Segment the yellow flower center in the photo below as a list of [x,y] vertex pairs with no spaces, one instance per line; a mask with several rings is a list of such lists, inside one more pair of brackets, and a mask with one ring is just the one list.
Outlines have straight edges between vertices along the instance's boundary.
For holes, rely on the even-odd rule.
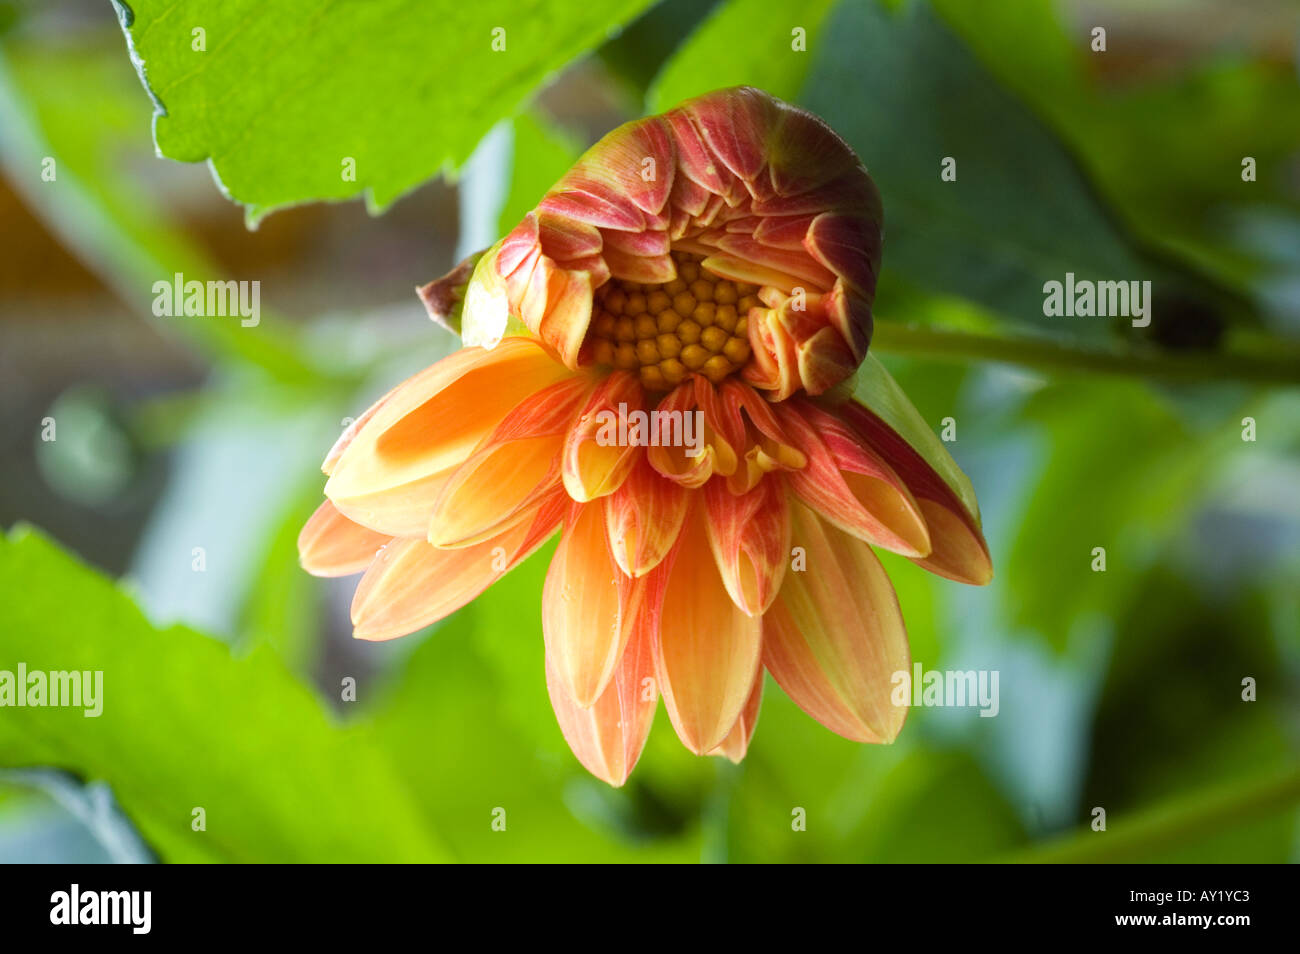
[[722,279],[701,267],[701,255],[673,251],[678,277],[668,283],[647,285],[613,279],[598,291],[587,339],[595,364],[639,372],[641,383],[649,391],[667,391],[696,371],[717,383],[742,368],[750,358],[747,316],[751,308],[758,306],[757,286]]

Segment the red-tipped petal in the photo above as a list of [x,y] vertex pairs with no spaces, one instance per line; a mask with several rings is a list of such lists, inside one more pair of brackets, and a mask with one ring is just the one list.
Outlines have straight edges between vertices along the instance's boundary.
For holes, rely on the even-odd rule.
[[733,494],[722,480],[709,481],[704,492],[710,543],[727,592],[739,608],[750,616],[761,616],[776,597],[786,572],[790,549],[790,518],[784,483],[777,476],[760,481],[753,489],[741,495]]
[[737,87],[707,94],[687,102],[681,107],[694,121],[708,147],[736,177],[748,183],[756,180],[767,159],[766,152],[768,136],[776,121],[777,101],[762,91],[747,87]]
[[879,417],[855,401],[848,401],[835,412],[846,421],[896,470],[918,502],[929,531],[931,550],[926,557],[913,558],[918,565],[947,578],[974,585],[985,585],[992,579],[993,569],[989,551],[978,521],[958,495],[912,446]]
[[[728,475],[734,473],[738,463],[736,445],[726,437],[730,427],[725,415],[725,408],[711,384],[698,376],[693,376],[661,399],[657,409],[661,415],[681,415],[684,438],[688,427],[694,439],[694,446],[687,446],[685,441],[650,446],[647,450],[647,460],[661,475],[688,488],[700,487],[714,474]],[[697,410],[703,417],[703,425],[696,415]]]
[[619,443],[618,422],[626,419],[630,411],[641,411],[644,393],[636,375],[623,371],[614,371],[598,384],[567,433],[563,449],[562,476],[566,488],[574,501],[589,501],[613,492],[622,484],[638,457],[642,456],[639,446],[630,441]]
[[611,495],[604,499],[606,530],[611,551],[623,574],[639,578],[659,565],[671,551],[676,541],[692,498],[691,491],[659,474],[651,465],[644,454],[640,454],[624,483]]
[[931,545],[924,517],[903,480],[842,421],[805,401],[785,403],[777,408],[777,417],[807,458],[807,467],[788,473],[789,484],[799,499],[840,528],[868,542],[911,557],[929,554]]

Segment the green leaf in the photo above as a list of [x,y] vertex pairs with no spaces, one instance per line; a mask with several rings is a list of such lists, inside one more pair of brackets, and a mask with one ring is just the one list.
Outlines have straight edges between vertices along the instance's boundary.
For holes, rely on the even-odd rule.
[[[0,768],[49,766],[108,783],[123,810],[165,861],[431,861],[445,858],[434,835],[365,730],[335,726],[313,694],[296,680],[268,648],[236,660],[226,645],[183,627],[156,630],[121,589],[73,559],[32,530],[18,530],[0,541],[0,573],[19,598],[0,601],[0,655],[7,669],[23,662],[29,671],[102,671],[102,714],[87,718],[83,708],[9,707],[0,721]],[[194,808],[206,811],[206,831],[191,830]]]
[[[732,0],[719,8],[679,48],[658,75],[648,95],[650,112],[663,112],[687,98],[728,86],[745,85],[760,87],[778,97],[792,101],[797,96],[812,63],[818,55],[823,24],[835,0]],[[795,30],[802,30],[805,49],[797,49]]]
[[[1080,336],[1095,336],[1117,328],[1114,320],[1044,319],[1042,285],[1074,271],[1078,279],[1138,280],[1152,278],[1059,141],[1022,104],[999,86],[924,3],[913,3],[894,16],[868,0],[845,0],[828,19],[800,103],[821,116],[853,146],[881,189],[885,213],[884,267],[922,286],[977,300],[1020,322]],[[940,173],[945,156],[956,160],[956,181],[942,181]]]
[[648,0],[614,0],[608,3],[562,0],[523,9],[509,0],[485,0],[470,4],[448,0],[391,0],[323,5],[305,0],[266,4],[256,0],[233,0],[217,5],[198,0],[117,0],[132,55],[156,104],[154,135],[161,156],[189,162],[208,160],[228,197],[245,205],[253,223],[272,209],[306,201],[348,199],[363,193],[377,211],[425,180],[463,164],[481,137],[500,119],[517,113],[548,77],[648,6]]

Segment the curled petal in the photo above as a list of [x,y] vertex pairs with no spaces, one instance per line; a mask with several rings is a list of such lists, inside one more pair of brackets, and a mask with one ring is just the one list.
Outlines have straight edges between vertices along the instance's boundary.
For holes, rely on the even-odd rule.
[[324,493],[346,517],[375,531],[393,536],[424,536],[436,498],[450,474],[465,461],[475,446],[523,399],[570,375],[535,340],[512,337],[491,351],[480,348],[464,348],[402,383],[373,410],[336,460]]
[[298,543],[301,565],[311,574],[324,577],[344,576],[363,571],[374,559],[379,550],[391,540],[389,536],[377,533],[344,517],[330,501],[326,500],[318,508],[300,532]]
[[736,445],[739,435],[727,439],[730,421],[723,416],[725,410],[711,383],[696,374],[663,397],[657,409],[661,415],[679,415],[684,424],[683,435],[688,428],[695,441],[668,442],[650,446],[647,450],[648,461],[661,475],[688,488],[700,487],[714,474],[728,475],[734,473],[738,464]]
[[537,228],[536,237],[542,253],[557,263],[566,264],[599,254],[605,244],[601,231],[595,227],[566,217],[544,213],[536,217]]
[[486,251],[480,251],[465,258],[450,272],[442,278],[417,288],[417,294],[432,319],[453,334],[460,335],[462,330],[462,313],[467,287],[477,265]]
[[763,663],[785,692],[808,714],[839,735],[861,742],[890,742],[896,737],[907,715],[907,706],[895,706],[891,697],[896,673],[910,671],[910,659],[903,619],[889,578],[868,545],[819,519],[815,513],[800,504],[793,504],[794,546],[803,550],[806,567],[789,572],[777,599],[764,618]]
[[869,309],[874,292],[881,259],[881,234],[878,221],[874,223],[867,219],[826,212],[817,216],[810,225],[803,244],[813,258],[834,274],[849,288],[864,298]]
[[[512,313],[574,368],[596,359],[592,348],[583,349],[596,299],[609,278],[648,285],[666,285],[678,276],[671,252],[701,254],[706,271],[781,295],[782,302],[767,302],[773,320],[750,318],[751,365],[746,379],[782,400],[800,389],[819,395],[845,379],[865,354],[872,328],[870,309],[878,271],[882,217],[878,192],[850,147],[817,118],[752,87],[736,87],[694,98],[663,114],[631,122],[610,133],[583,156],[493,253],[485,255],[466,292],[466,315],[476,296],[502,335]],[[828,305],[804,310],[803,296],[829,296]]]
[[738,607],[750,616],[761,616],[776,597],[784,578],[790,550],[790,519],[784,483],[775,477],[760,481],[752,490],[740,495],[731,493],[724,482],[715,480],[706,485],[704,494],[710,545],[727,592]]
[[797,276],[762,263],[754,261],[738,255],[722,253],[709,253],[702,263],[704,267],[724,278],[735,281],[773,287],[788,295],[801,283]]
[[609,133],[580,159],[566,176],[565,181],[579,188],[617,195],[643,213],[653,216],[662,210],[672,189],[675,168],[673,143],[660,117],[651,117],[627,123]]
[[745,615],[728,595],[708,545],[703,508],[697,505],[688,517],[674,554],[655,573],[666,569],[668,576],[656,645],[656,666],[660,686],[670,718],[684,746],[699,755],[718,747],[730,733],[750,696],[759,661],[761,642],[761,620]]
[[778,274],[790,276],[794,281],[789,288],[803,287],[805,291],[818,291],[829,288],[835,283],[836,275],[801,248],[797,250],[784,250],[765,244],[746,234],[723,235],[717,242],[719,248],[733,258],[767,268]]
[[679,108],[691,117],[711,152],[739,179],[749,183],[756,181],[767,158],[766,149],[769,134],[778,121],[779,109],[785,105],[760,90],[748,87],[738,87],[704,95],[683,104]]
[[564,445],[562,474],[565,487],[575,501],[589,501],[613,492],[620,486],[640,454],[640,446],[631,441],[620,441],[618,435],[618,420],[626,420],[627,408],[640,409],[643,399],[643,392],[637,376],[625,371],[615,371],[598,384],[568,432]]
[[546,288],[545,308],[536,324],[538,335],[570,363],[575,362],[591,319],[594,284],[591,273],[585,271],[554,270],[550,275]]
[[757,485],[766,474],[779,470],[796,470],[806,466],[807,458],[780,425],[769,402],[762,399],[752,388],[731,379],[723,382],[720,393],[726,419],[733,422],[738,432],[745,435],[749,445],[741,462],[733,474],[727,476],[727,485],[733,494],[744,494]]
[[631,577],[641,577],[659,565],[672,549],[682,526],[692,497],[691,492],[676,482],[666,479],[651,466],[645,455],[640,454],[626,479],[618,490],[604,499],[606,530],[611,552],[621,571]]

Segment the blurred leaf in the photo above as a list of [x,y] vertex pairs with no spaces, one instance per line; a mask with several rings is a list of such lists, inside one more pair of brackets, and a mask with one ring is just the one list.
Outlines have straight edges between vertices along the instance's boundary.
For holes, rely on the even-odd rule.
[[[1121,625],[1095,718],[1090,769],[1083,805],[1105,807],[1111,821],[1178,793],[1244,776],[1251,779],[1268,767],[1285,768],[1297,761],[1288,726],[1295,698],[1286,681],[1266,610],[1250,592],[1258,587],[1238,585],[1226,593],[1217,592],[1216,582],[1186,579],[1163,566],[1143,578],[1141,611],[1129,614]],[[1255,838],[1242,833],[1227,841],[1225,854],[1212,856],[1210,844],[1183,845],[1189,861],[1288,861],[1297,816],[1282,814],[1263,822]],[[1242,681],[1247,675],[1256,681],[1257,699],[1244,701]],[[1227,547],[1232,528],[1221,524],[1217,535]],[[1254,528],[1248,523],[1235,531],[1253,536]]]
[[1087,829],[1001,860],[1034,863],[1139,863],[1204,861],[1211,853],[1216,861],[1278,860],[1286,857],[1287,844],[1276,844],[1276,828],[1272,829],[1273,844],[1264,856],[1244,858],[1238,842],[1244,831],[1253,844],[1268,844],[1255,836],[1282,814],[1287,827],[1294,828],[1295,809],[1300,803],[1300,771],[1293,767],[1284,771],[1226,784],[1217,783],[1208,789],[1174,798],[1133,816],[1118,819],[1108,818],[1104,833]]
[[522,114],[513,121],[513,158],[506,199],[498,221],[497,235],[506,235],[538,204],[542,197],[563,175],[578,158],[582,150],[574,140],[534,110]]
[[[134,59],[156,105],[154,132],[160,155],[186,162],[209,161],[229,197],[247,206],[251,222],[278,207],[311,200],[351,198],[363,192],[376,211],[427,179],[464,163],[481,137],[500,119],[515,114],[548,76],[599,42],[608,31],[638,15],[649,0],[620,0],[602,4],[561,0],[523,10],[506,0],[482,0],[474,5],[444,0],[375,0],[323,8],[308,0],[286,0],[271,6],[254,0],[234,0],[216,7],[201,0],[116,0]],[[195,51],[197,29],[204,30],[204,51]]]
[[[729,0],[713,12],[666,63],[647,94],[649,112],[663,112],[684,100],[716,89],[738,85],[757,86],[780,98],[794,101],[813,62],[822,55],[822,28],[835,0]],[[802,29],[804,49],[795,49],[795,29]]]
[[[287,547],[287,510],[303,506],[302,488],[309,482],[322,483],[318,463],[341,430],[339,403],[295,388],[269,386],[265,379],[236,366],[213,380],[205,391],[205,403],[191,421],[189,434],[173,455],[169,482],[154,507],[132,563],[131,576],[138,586],[140,602],[154,619],[183,621],[225,639],[235,635],[244,599],[259,585],[270,537],[278,535],[294,570],[298,572],[296,553]],[[201,547],[204,570],[194,572],[195,549]]]
[[[1293,171],[1294,156],[1300,148],[1300,82],[1292,62],[1272,60],[1236,44],[1218,56],[1191,60],[1143,80],[1103,85],[1089,79],[1087,28],[1063,25],[1053,0],[1011,0],[977,5],[961,0],[935,0],[936,8],[994,74],[1036,109],[1075,150],[1092,176],[1135,230],[1225,279],[1241,283],[1258,270],[1260,262],[1224,222],[1226,209],[1277,203],[1300,209]],[[1242,182],[1241,161],[1248,155],[1258,163],[1257,182]]]
[[[0,724],[0,766],[9,767],[48,766],[67,770],[89,781],[104,780],[150,845],[167,861],[431,861],[444,857],[431,832],[364,730],[333,727],[317,701],[268,649],[236,661],[226,646],[183,627],[156,630],[119,588],[76,562],[32,530],[18,530],[0,544],[0,574],[23,599],[0,602],[0,656],[9,664],[25,663],[29,671],[103,671],[102,715],[87,719],[82,708],[9,708]],[[205,809],[207,831],[191,831],[193,808]]]
[[[893,16],[869,0],[844,0],[831,15],[800,102],[823,118],[854,147],[881,189],[886,213],[885,266],[926,287],[975,299],[992,307],[1010,319],[1071,336],[1094,337],[1112,330],[1114,322],[1060,319],[1048,324],[1042,313],[1044,283],[1074,272],[1079,279],[1135,280],[1150,277],[1067,152],[1041,122],[993,80],[924,3],[910,4]],[[946,156],[956,159],[957,181],[941,181],[941,163]]]
[[[134,117],[140,100],[138,81],[118,50],[99,43],[72,42],[53,48],[21,45],[17,37],[0,37],[0,162],[9,181],[28,206],[120,299],[164,333],[186,338],[210,353],[255,365],[279,379],[311,386],[327,373],[307,362],[296,351],[293,334],[265,307],[258,326],[244,328],[237,319],[156,318],[152,315],[153,283],[182,273],[188,281],[228,278],[176,222],[174,211],[129,174],[132,161],[157,162]],[[45,157],[55,160],[56,181],[46,182],[40,177]]]
[[611,74],[628,87],[638,108],[646,99],[648,88],[668,58],[699,23],[713,11],[720,0],[661,0],[599,48],[597,55]]
[[[1026,627],[1044,635],[1057,650],[1064,650],[1080,625],[1114,619],[1138,593],[1143,571],[1150,567],[1173,531],[1203,497],[1214,460],[1224,460],[1241,445],[1239,425],[1229,421],[1207,434],[1199,433],[1165,401],[1140,384],[1120,381],[1090,382],[1074,378],[1069,385],[1044,390],[1027,403],[1025,417],[1048,443],[1040,472],[1028,477],[1028,497],[1013,526],[1018,527],[1011,551],[1004,557],[1005,579],[1017,581],[1017,586],[1003,591],[1013,629]],[[1105,548],[1105,571],[1093,571],[1094,549]]]
[[299,565],[297,539],[303,526],[321,502],[320,480],[314,475],[293,498],[277,521],[271,524],[269,537],[251,588],[242,608],[239,630],[246,645],[266,643],[298,674],[310,672],[320,649],[319,585]]
[[924,750],[915,751],[889,774],[879,795],[872,801],[859,843],[860,859],[878,863],[965,862],[1006,850],[1025,841],[1023,829],[1010,805],[967,753]]

